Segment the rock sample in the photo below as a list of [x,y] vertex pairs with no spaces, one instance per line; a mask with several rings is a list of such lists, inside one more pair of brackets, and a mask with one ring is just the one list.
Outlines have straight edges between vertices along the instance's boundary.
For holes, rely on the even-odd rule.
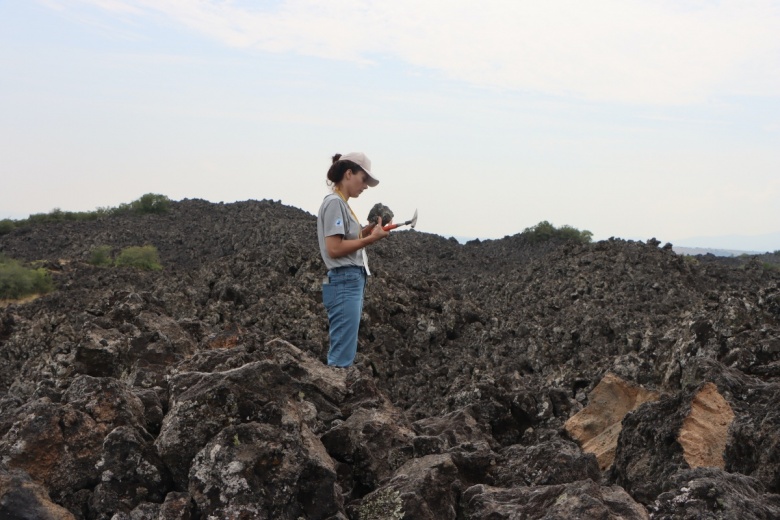
[[378,218],[381,217],[383,225],[386,225],[390,223],[394,217],[394,214],[390,208],[386,206],[381,203],[376,203],[371,209],[368,216],[368,222],[375,224],[378,222]]

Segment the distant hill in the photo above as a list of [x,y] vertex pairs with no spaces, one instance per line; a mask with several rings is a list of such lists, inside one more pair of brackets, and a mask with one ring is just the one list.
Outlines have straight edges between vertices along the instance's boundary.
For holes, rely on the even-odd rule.
[[755,255],[762,254],[764,251],[748,251],[725,249],[706,248],[694,247],[674,246],[673,249],[677,254],[684,255],[689,255],[693,256],[710,254],[723,257],[735,257],[745,255]]
[[[780,250],[780,232],[757,235],[732,235],[691,237],[683,239],[673,240],[673,243],[686,248],[700,248],[712,250],[736,251],[740,254],[758,254]],[[713,253],[719,256],[734,256],[732,255],[720,255]]]

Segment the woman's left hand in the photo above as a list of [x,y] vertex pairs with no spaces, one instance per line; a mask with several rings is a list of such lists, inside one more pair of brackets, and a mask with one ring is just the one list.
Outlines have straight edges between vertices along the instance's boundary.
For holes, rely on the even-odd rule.
[[375,240],[379,240],[388,236],[389,236],[390,232],[384,229],[382,220],[381,216],[376,220],[378,220],[376,224],[371,226],[372,228],[369,236]]
[[362,234],[363,236],[367,236],[371,234],[376,225],[375,221],[374,223],[370,223],[362,229]]

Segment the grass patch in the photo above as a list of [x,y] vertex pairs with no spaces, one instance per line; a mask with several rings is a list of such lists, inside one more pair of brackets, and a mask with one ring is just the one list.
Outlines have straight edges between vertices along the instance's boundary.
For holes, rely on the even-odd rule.
[[133,267],[145,270],[161,270],[162,266],[160,262],[158,250],[153,246],[147,245],[145,246],[133,246],[122,249],[115,261],[115,265],[121,267]]
[[765,270],[777,272],[780,272],[780,265],[778,264],[767,262],[762,262],[762,266]]
[[16,305],[25,304],[33,301],[37,299],[42,295],[39,294],[33,295],[17,299],[0,299],[0,309],[3,309],[7,307],[12,304]]
[[16,300],[30,296],[47,293],[53,290],[53,283],[50,275],[46,269],[42,268],[28,268],[24,266],[18,261],[0,255],[0,299],[9,300]]

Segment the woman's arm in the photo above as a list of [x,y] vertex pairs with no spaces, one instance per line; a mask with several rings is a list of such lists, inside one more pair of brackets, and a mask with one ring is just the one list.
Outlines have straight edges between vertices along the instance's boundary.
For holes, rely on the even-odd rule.
[[328,255],[332,258],[339,258],[355,252],[389,235],[389,231],[385,231],[382,227],[381,216],[369,235],[358,239],[344,239],[344,235],[333,235],[325,237],[325,244]]

